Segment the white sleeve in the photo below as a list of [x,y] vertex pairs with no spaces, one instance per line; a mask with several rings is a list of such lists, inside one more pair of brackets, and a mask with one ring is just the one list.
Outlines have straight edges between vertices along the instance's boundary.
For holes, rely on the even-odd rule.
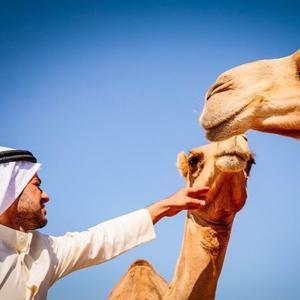
[[56,263],[54,267],[54,273],[51,282],[51,284],[68,274],[76,270],[104,262],[132,248],[155,238],[155,232],[151,217],[147,209],[141,209],[123,216],[116,218],[100,224],[85,231],[81,232],[66,233],[63,237],[51,237],[53,251]]

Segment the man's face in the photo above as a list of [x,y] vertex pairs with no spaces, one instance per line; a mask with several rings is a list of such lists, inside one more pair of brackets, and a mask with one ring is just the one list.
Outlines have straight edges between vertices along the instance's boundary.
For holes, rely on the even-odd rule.
[[44,203],[48,202],[49,198],[47,194],[40,188],[41,181],[36,174],[27,185],[16,201],[16,207],[17,211],[16,214],[16,222],[18,226],[23,228],[24,231],[32,230],[43,227],[47,224],[46,211]]

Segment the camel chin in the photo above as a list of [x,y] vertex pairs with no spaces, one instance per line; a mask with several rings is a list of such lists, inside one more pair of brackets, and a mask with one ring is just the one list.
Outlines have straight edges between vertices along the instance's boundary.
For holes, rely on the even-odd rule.
[[217,158],[215,163],[217,168],[221,171],[227,173],[234,173],[239,172],[245,169],[246,169],[247,163],[244,159],[236,155],[225,155]]

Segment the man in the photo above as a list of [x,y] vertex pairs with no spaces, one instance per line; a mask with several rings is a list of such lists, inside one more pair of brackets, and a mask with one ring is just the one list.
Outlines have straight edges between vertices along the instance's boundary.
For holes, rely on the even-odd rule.
[[162,218],[166,216],[173,216],[185,209],[199,209],[205,205],[205,195],[208,189],[182,189],[173,195],[148,207],[100,224],[83,232],[68,233],[63,236],[55,237],[42,234],[34,230],[44,227],[47,223],[45,204],[49,201],[49,197],[40,187],[41,181],[37,174],[41,165],[29,151],[0,147],[0,299],[18,300],[29,299],[46,299],[48,289],[59,279],[76,270],[106,261],[132,248],[155,238],[153,225]]

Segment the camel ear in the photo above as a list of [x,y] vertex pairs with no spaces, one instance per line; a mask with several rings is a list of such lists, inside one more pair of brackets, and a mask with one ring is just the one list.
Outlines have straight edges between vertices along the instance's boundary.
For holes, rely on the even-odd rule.
[[300,49],[298,50],[294,53],[292,55],[293,58],[296,63],[297,67],[297,69],[300,73]]
[[177,156],[177,161],[176,165],[180,172],[183,177],[186,177],[188,173],[188,160],[184,152],[180,152]]

